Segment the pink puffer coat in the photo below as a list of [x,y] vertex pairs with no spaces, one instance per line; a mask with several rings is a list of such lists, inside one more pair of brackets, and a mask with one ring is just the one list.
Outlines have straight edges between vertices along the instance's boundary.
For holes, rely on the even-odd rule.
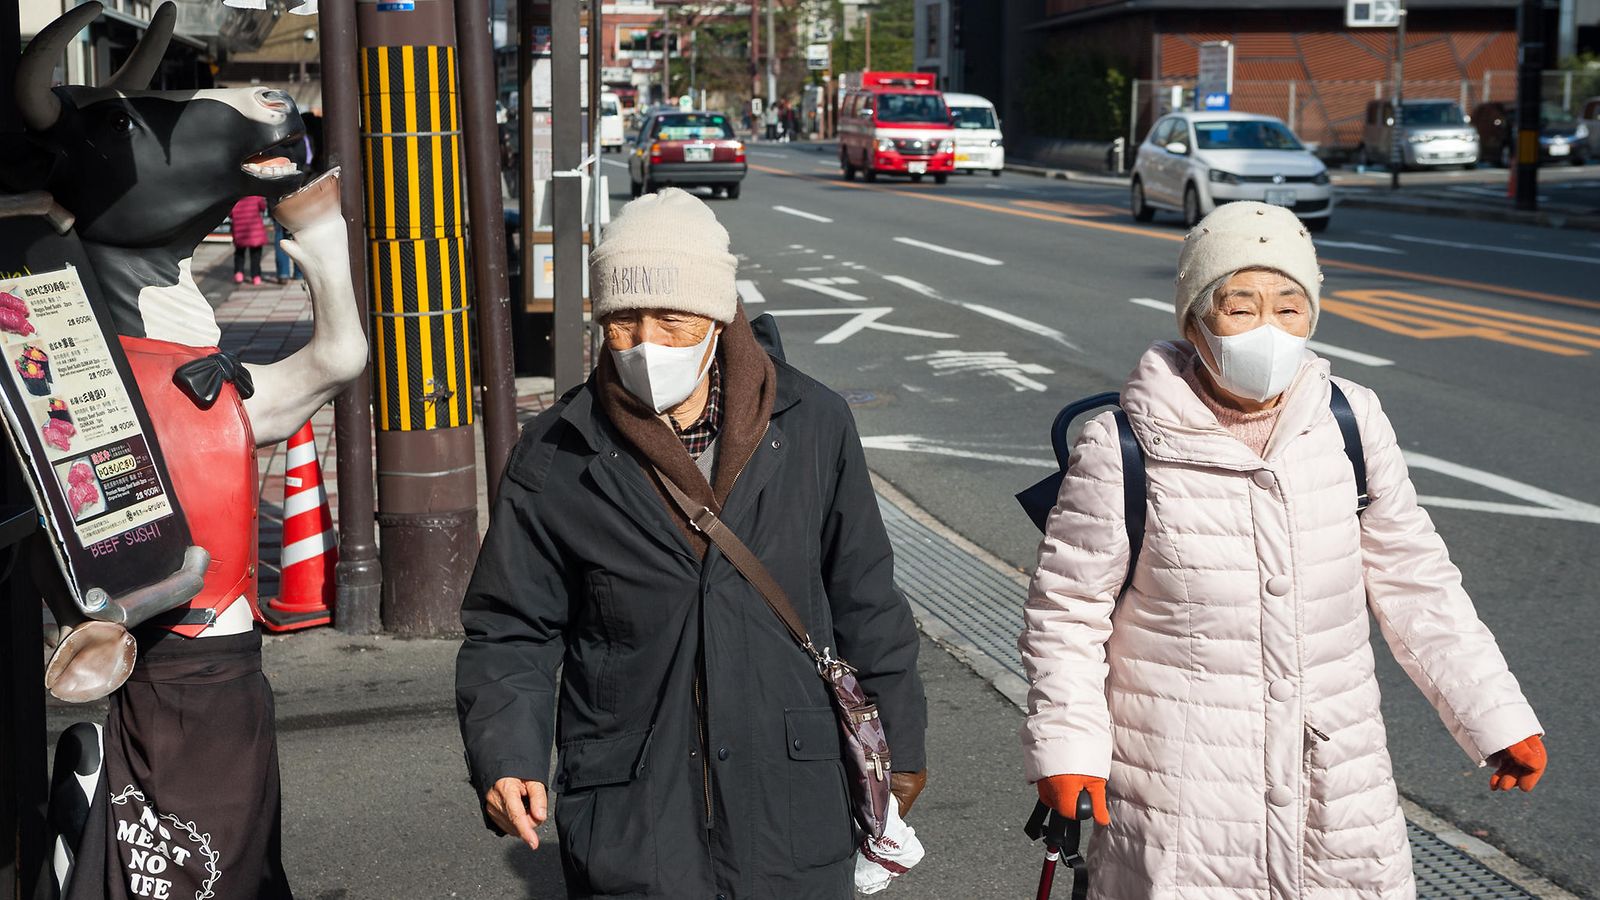
[[1411,898],[1415,894],[1406,831],[1389,762],[1369,639],[1370,611],[1396,657],[1470,758],[1476,761],[1542,730],[1467,594],[1427,514],[1420,509],[1392,428],[1371,391],[1340,380],[1360,423],[1372,502],[1358,520],[1353,473],[1329,407],[1329,364],[1310,358],[1287,393],[1264,459],[1224,430],[1179,374],[1194,351],[1187,343],[1161,343],[1145,354],[1123,392],[1123,403],[1148,458],[1148,528],[1131,588],[1118,603],[1129,555],[1115,426],[1108,414],[1090,421],[1078,442],[1033,575],[1021,647],[1032,687],[1023,736],[1028,780],[1068,773],[1107,777],[1112,825],[1097,834],[1090,852],[1093,895],[1103,900],[1265,898]]

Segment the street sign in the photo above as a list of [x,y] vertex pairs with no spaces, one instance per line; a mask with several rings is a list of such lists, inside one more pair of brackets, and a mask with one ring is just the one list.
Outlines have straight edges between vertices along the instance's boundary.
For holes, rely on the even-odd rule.
[[1401,14],[1402,0],[1347,0],[1346,17],[1346,26],[1352,28],[1393,28],[1398,26]]
[[1195,105],[1197,109],[1222,110],[1230,108],[1230,98],[1233,86],[1234,46],[1230,41],[1211,41],[1202,43],[1199,49],[1199,71],[1195,89]]
[[829,69],[831,60],[831,45],[826,43],[815,43],[808,45],[806,54],[808,69],[817,71]]
[[689,94],[684,94],[679,97],[678,102],[678,106],[681,111],[691,111],[694,107],[693,100],[693,96]]
[[752,115],[759,117],[763,112],[764,107],[762,98],[758,97],[753,97],[750,102]]
[[415,5],[414,0],[381,0],[377,5],[377,12],[410,12],[415,11]]

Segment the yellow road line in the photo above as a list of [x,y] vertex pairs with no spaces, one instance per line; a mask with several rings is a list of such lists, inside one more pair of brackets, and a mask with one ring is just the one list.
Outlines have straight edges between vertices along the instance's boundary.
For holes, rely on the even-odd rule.
[[[753,171],[830,185],[835,187],[879,192],[949,204],[1014,216],[1179,243],[1183,241],[1182,235],[1131,226],[1120,225],[1061,215],[1054,215],[921,191],[903,191],[874,185],[828,179],[755,164],[748,166]],[[1405,271],[1323,258],[1319,261],[1324,268],[1336,268],[1519,298],[1600,310],[1600,302],[1559,295]]]

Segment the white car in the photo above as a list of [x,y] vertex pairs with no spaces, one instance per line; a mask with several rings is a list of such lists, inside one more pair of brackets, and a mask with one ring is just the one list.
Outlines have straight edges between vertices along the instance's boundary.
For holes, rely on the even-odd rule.
[[614,93],[606,92],[601,95],[600,143],[603,152],[621,152],[626,142],[620,97]]
[[1190,227],[1222,203],[1237,200],[1255,200],[1292,209],[1312,232],[1328,227],[1335,199],[1326,166],[1304,147],[1280,119],[1263,115],[1227,112],[1175,112],[1159,119],[1137,151],[1130,188],[1130,209],[1135,220],[1148,223],[1158,209],[1178,211]]
[[999,178],[1005,166],[1004,142],[999,120],[993,103],[978,95],[946,92],[944,96],[956,134],[956,149],[955,166],[958,171],[988,171]]

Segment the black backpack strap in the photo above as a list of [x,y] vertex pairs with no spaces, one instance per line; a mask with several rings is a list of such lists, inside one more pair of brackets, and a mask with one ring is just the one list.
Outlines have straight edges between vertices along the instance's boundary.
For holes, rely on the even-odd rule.
[[1330,408],[1343,437],[1344,451],[1352,467],[1357,491],[1357,509],[1358,515],[1370,505],[1370,498],[1368,492],[1366,468],[1358,421],[1346,395],[1336,383],[1331,382]]
[[1123,586],[1123,592],[1131,584],[1145,536],[1147,512],[1147,480],[1144,454],[1125,411],[1119,407],[1114,413],[1121,453],[1124,485],[1125,519],[1130,555],[1127,573]]

